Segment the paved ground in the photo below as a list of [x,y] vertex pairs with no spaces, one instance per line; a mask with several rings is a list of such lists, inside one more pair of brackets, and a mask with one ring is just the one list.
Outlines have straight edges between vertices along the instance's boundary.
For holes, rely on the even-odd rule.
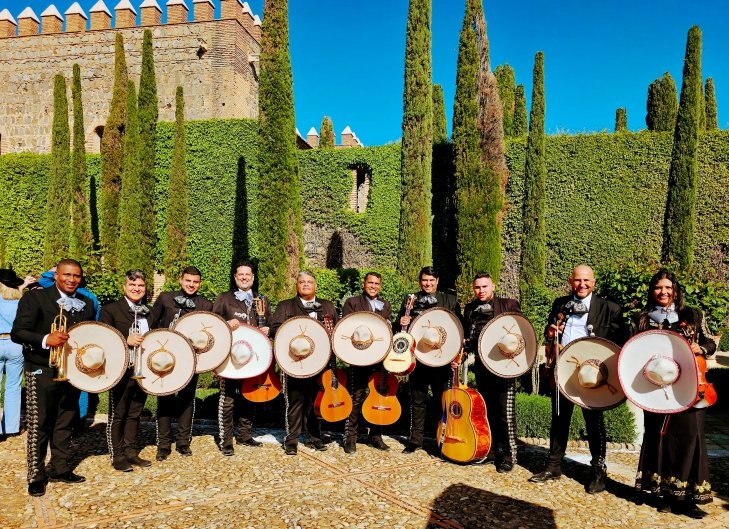
[[[393,449],[385,454],[363,445],[350,457],[342,452],[339,435],[330,437],[327,452],[317,452],[301,447],[297,457],[285,456],[280,447],[281,431],[257,431],[259,440],[267,441],[262,448],[237,447],[234,457],[222,457],[212,440],[213,427],[196,424],[192,458],[185,458],[174,453],[168,461],[128,473],[114,472],[109,464],[103,423],[95,425],[74,442],[78,458],[77,472],[87,477],[87,482],[79,485],[51,484],[45,497],[31,499],[25,492],[25,436],[12,438],[0,445],[0,471],[4,477],[0,487],[0,528],[151,528],[158,529],[207,528],[486,528],[687,527],[720,528],[729,527],[729,456],[722,449],[711,458],[712,474],[718,497],[706,508],[711,516],[700,523],[681,516],[657,513],[652,506],[635,504],[631,486],[637,462],[637,452],[612,450],[608,458],[610,477],[608,492],[595,496],[586,495],[583,484],[588,478],[586,450],[574,449],[562,480],[539,486],[526,482],[533,471],[540,470],[546,449],[529,445],[520,446],[520,463],[511,474],[498,474],[492,465],[460,466],[440,461],[421,450],[412,455],[401,454],[402,439],[386,439]],[[144,457],[154,459],[154,424],[143,424]]]

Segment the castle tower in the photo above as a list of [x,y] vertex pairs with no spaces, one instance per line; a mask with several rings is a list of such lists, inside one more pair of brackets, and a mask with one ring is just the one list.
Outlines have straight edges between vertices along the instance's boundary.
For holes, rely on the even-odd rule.
[[317,148],[319,145],[320,136],[314,127],[311,127],[307,134],[307,142],[313,148]]
[[168,0],[166,5],[167,7],[167,24],[176,24],[188,22],[188,17],[189,9],[184,0]]
[[61,33],[63,29],[63,17],[55,6],[51,4],[41,13],[42,27],[42,34],[48,34]]
[[19,28],[19,36],[36,35],[38,34],[40,26],[40,22],[34,11],[30,7],[26,7],[18,16]]
[[115,25],[116,29],[134,27],[136,24],[136,19],[137,13],[129,0],[122,0],[114,7],[116,19]]
[[66,19],[66,32],[82,32],[86,31],[86,26],[88,18],[78,2],[74,2],[67,10],[65,13]]
[[193,16],[195,21],[206,21],[213,20],[214,16],[214,5],[212,0],[193,0]]
[[8,9],[3,9],[0,13],[0,38],[13,37],[16,35],[17,27],[17,23],[11,14]]
[[91,24],[91,30],[110,29],[112,16],[110,11],[102,0],[97,0],[99,1],[90,8]]
[[141,15],[141,25],[146,26],[157,25],[161,24],[161,20],[162,10],[156,0],[146,0],[140,5]]

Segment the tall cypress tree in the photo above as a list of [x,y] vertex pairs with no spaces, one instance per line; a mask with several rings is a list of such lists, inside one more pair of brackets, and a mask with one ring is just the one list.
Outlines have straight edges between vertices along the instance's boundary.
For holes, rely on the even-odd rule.
[[71,219],[72,225],[70,247],[70,256],[85,264],[90,257],[93,243],[91,228],[90,212],[87,194],[88,189],[84,126],[80,69],[79,64],[73,64],[72,96],[73,108],[73,151],[71,171]]
[[701,66],[701,30],[697,25],[689,29],[684,64],[682,85],[678,115],[675,128],[668,187],[668,195],[664,218],[663,235],[662,260],[667,263],[674,262],[684,269],[692,265],[693,257],[698,174],[697,173],[697,157],[703,93]]
[[528,131],[525,91],[523,83],[516,86],[515,97],[515,105],[514,116],[513,133],[514,137],[521,137],[526,135]]
[[445,289],[454,287],[456,278],[455,241],[454,199],[453,198],[454,190],[452,156],[452,148],[448,141],[444,93],[441,85],[435,84],[433,88],[433,148],[432,171],[432,240],[436,242],[433,246],[433,264],[440,273],[440,288]]
[[170,170],[166,228],[166,241],[164,257],[164,271],[168,279],[177,277],[185,265],[186,259],[186,237],[188,225],[188,202],[186,172],[186,151],[184,113],[184,97],[182,85],[176,88],[176,99],[174,143]]
[[335,137],[333,127],[333,123],[330,117],[324,116],[321,124],[320,131],[320,135],[319,148],[331,149],[335,147]]
[[718,114],[714,83],[713,78],[709,77],[706,81],[705,86],[705,99],[706,121],[706,130],[714,130],[718,129]]
[[49,183],[47,211],[46,234],[44,249],[44,265],[47,269],[56,264],[59,260],[68,256],[69,245],[70,215],[70,185],[69,180],[70,158],[70,138],[68,105],[65,78],[59,74],[54,77],[54,109],[52,127],[50,176]]
[[139,179],[141,184],[142,206],[140,214],[142,221],[141,226],[148,227],[140,233],[139,245],[141,249],[141,259],[137,266],[143,269],[149,278],[155,269],[156,255],[156,206],[154,201],[156,180],[155,165],[157,134],[158,108],[158,101],[153,51],[152,31],[148,29],[144,31],[142,51],[142,64],[139,85],[138,107],[139,127]]
[[145,259],[143,243],[143,232],[152,230],[153,226],[143,224],[144,220],[142,213],[144,205],[144,185],[140,179],[141,171],[141,156],[143,152],[140,148],[140,124],[137,105],[137,95],[133,81],[128,81],[126,109],[126,124],[123,149],[124,161],[119,206],[119,222],[120,230],[117,261],[120,272],[141,267],[150,278],[152,271],[149,266],[150,261]]
[[448,139],[447,132],[447,121],[443,89],[440,84],[433,84],[433,145],[447,143]]
[[299,163],[296,154],[294,108],[288,25],[288,0],[267,0],[265,4],[260,55],[261,72],[259,79],[259,125],[260,129],[259,224],[260,239],[266,243],[261,245],[259,267],[262,291],[276,299],[281,299],[291,292],[295,277],[303,262],[303,251]]
[[498,66],[493,72],[497,80],[503,115],[503,128],[505,136],[510,137],[515,136],[514,131],[515,99],[516,86],[514,69],[508,64]]
[[678,94],[675,81],[669,73],[665,72],[660,82],[660,92],[661,96],[659,122],[657,130],[664,131],[673,131],[675,127],[678,110]]
[[546,173],[545,148],[545,111],[544,68],[544,55],[541,51],[536,54],[533,75],[533,89],[526,154],[523,210],[522,217],[523,225],[522,232],[520,289],[523,297],[529,297],[529,290],[544,288],[546,272],[546,238],[545,217]]
[[662,95],[661,94],[661,79],[656,79],[649,85],[648,89],[646,109],[646,125],[649,131],[658,131],[661,110],[660,109]]
[[615,132],[623,132],[627,131],[627,109],[623,107],[616,109],[615,124]]
[[410,0],[407,22],[406,36],[401,156],[401,196],[400,225],[397,260],[397,269],[402,277],[411,280],[416,277],[421,267],[432,264],[431,186],[433,121],[431,39],[431,0]]
[[117,271],[117,244],[119,235],[118,216],[119,193],[121,189],[121,176],[123,168],[123,138],[126,119],[125,112],[128,78],[122,33],[117,31],[115,47],[115,72],[112,97],[110,107],[101,142],[101,199],[100,210],[101,224],[99,232],[105,268],[113,273]]

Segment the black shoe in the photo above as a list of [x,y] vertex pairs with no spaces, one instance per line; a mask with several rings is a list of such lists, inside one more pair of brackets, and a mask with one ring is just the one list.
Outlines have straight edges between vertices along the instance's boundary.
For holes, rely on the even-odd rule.
[[112,464],[113,468],[118,471],[125,472],[131,472],[133,469],[128,459],[126,458],[121,458],[113,461]]
[[127,459],[131,465],[137,466],[140,467],[148,467],[152,465],[151,461],[142,458],[137,455],[132,455],[134,456],[127,456]]
[[700,508],[696,505],[692,505],[680,513],[684,515],[694,519],[702,519],[708,515],[708,513]]
[[411,454],[415,452],[417,450],[422,449],[422,446],[411,443],[408,443],[403,450],[402,453],[407,454]]
[[179,454],[187,457],[192,456],[192,452],[190,448],[191,447],[184,445],[186,446],[178,446],[177,445],[176,450]]
[[61,474],[55,476],[51,476],[50,481],[53,482],[63,482],[72,484],[84,482],[86,481],[85,477],[76,474],[71,471],[68,471]]
[[347,454],[351,454],[356,453],[356,442],[354,441],[345,441],[344,446],[344,452]]
[[236,444],[243,445],[245,445],[253,447],[259,447],[263,445],[263,443],[258,441],[251,437],[251,438],[244,440],[237,438],[236,439]]
[[377,438],[370,441],[370,446],[371,446],[376,449],[383,451],[389,451],[390,447],[386,444],[384,442],[381,438]]
[[550,480],[557,480],[561,478],[561,471],[553,471],[545,470],[545,471],[535,474],[530,477],[528,481],[534,483],[543,483]]
[[232,447],[223,447],[221,450],[222,454],[225,456],[233,456],[234,454],[234,448]]
[[605,481],[606,477],[606,467],[593,467],[593,478],[591,482],[587,486],[586,490],[588,494],[596,494],[604,491],[606,487]]
[[497,463],[496,464],[496,469],[498,473],[507,473],[512,471],[513,469],[513,462],[508,460],[504,460]]
[[662,513],[670,513],[673,511],[672,510],[670,502],[666,501],[660,501],[657,506],[657,512]]
[[284,449],[286,455],[297,455],[297,446],[295,445],[286,445],[285,444]]
[[312,440],[308,440],[304,445],[308,448],[314,449],[318,451],[325,451],[327,450],[327,446],[319,439],[316,439]]
[[158,449],[156,455],[156,461],[165,461],[170,456],[171,452],[169,449]]
[[29,483],[28,488],[28,495],[38,497],[44,495],[46,491],[46,487],[47,483],[46,481],[38,481],[36,482]]

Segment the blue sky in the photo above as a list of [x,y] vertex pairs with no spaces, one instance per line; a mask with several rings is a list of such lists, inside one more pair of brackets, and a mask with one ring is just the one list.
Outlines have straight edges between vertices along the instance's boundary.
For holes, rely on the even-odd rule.
[[[680,88],[687,29],[698,24],[703,32],[703,76],[715,78],[720,127],[729,129],[729,92],[729,7],[724,0],[635,0],[631,1],[563,0],[515,0],[497,2],[486,0],[484,4],[491,49],[492,67],[508,62],[515,70],[518,83],[523,83],[530,102],[533,59],[538,50],[544,51],[547,106],[547,129],[549,133],[613,130],[616,107],[627,107],[630,130],[645,129],[645,105],[648,84],[668,70]],[[377,145],[399,140],[401,133],[404,46],[408,0],[289,0],[290,32],[297,128],[304,134],[313,126],[318,129],[323,115],[331,115],[337,135],[348,124],[365,145]],[[449,132],[451,127],[459,33],[466,0],[433,0],[432,30],[433,44],[433,81],[444,86]],[[0,0],[0,9],[8,7],[15,18],[28,5],[39,15],[53,0]],[[263,0],[248,0],[255,14],[263,14]],[[62,14],[73,0],[55,1]],[[97,0],[78,0],[87,11]],[[107,0],[107,6],[112,10],[119,0]],[[131,0],[135,8],[143,1]]]

